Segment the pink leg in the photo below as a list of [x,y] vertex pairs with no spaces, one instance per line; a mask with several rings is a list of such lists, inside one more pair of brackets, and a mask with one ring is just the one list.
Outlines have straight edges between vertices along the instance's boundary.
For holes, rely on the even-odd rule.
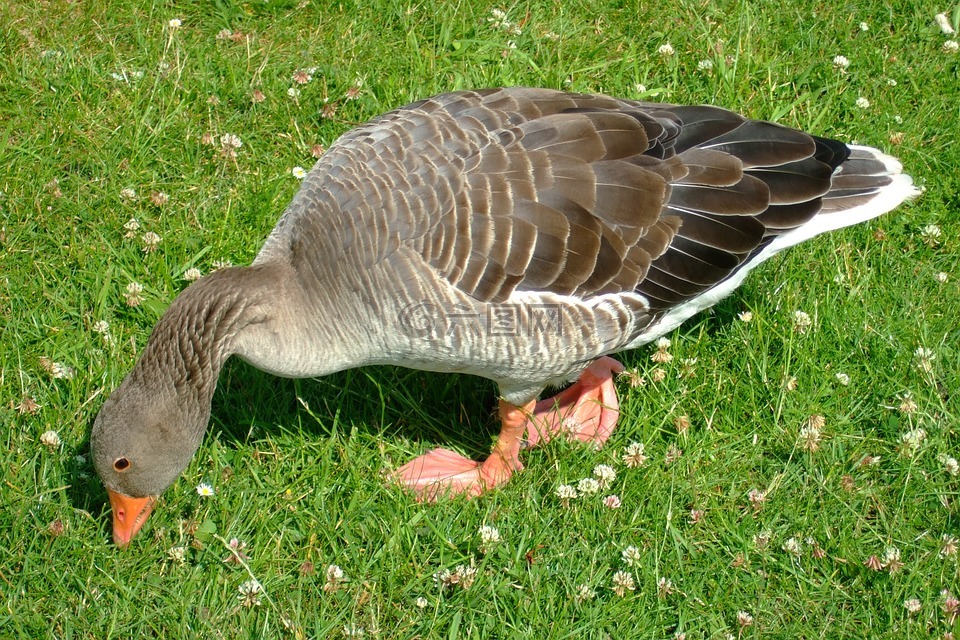
[[608,439],[619,418],[619,405],[613,379],[614,374],[623,372],[624,366],[610,357],[602,357],[590,365],[573,385],[556,396],[541,401],[536,404],[527,431],[526,446],[532,447],[542,442],[547,442],[559,433],[600,446]]
[[490,456],[482,463],[473,461],[447,449],[436,449],[413,460],[397,470],[395,477],[408,489],[416,494],[421,499],[434,500],[446,494],[451,495],[464,493],[472,497],[507,481],[513,473],[523,468],[519,458],[523,435],[528,426],[528,420],[535,405],[534,401],[521,408],[501,400],[499,410],[502,426],[497,442]]

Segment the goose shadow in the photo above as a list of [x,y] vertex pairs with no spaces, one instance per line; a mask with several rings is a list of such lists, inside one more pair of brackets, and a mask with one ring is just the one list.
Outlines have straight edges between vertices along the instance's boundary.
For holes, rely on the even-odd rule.
[[213,405],[210,429],[218,429],[229,441],[242,441],[283,429],[300,430],[314,437],[321,438],[356,429],[374,437],[404,439],[414,442],[445,443],[460,448],[469,455],[483,455],[498,427],[495,421],[496,385],[486,379],[460,374],[441,374],[389,366],[371,366],[348,370],[320,378],[294,379],[279,378],[259,370],[238,359],[232,359],[224,369]]

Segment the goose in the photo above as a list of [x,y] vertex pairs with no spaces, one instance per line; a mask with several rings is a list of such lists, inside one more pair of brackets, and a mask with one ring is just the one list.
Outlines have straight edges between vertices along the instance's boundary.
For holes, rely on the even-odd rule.
[[[918,192],[897,160],[870,147],[846,144],[711,106],[681,106],[535,88],[503,88],[446,93],[390,111],[342,135],[315,164],[250,266],[219,269],[184,289],[161,316],[133,369],[102,405],[91,431],[94,464],[110,498],[114,543],[125,547],[142,527],[158,498],[184,470],[202,442],[220,369],[234,355],[273,375],[311,378],[359,366],[389,364],[436,372],[459,372],[490,378],[498,384],[500,433],[489,456],[480,463],[443,448],[430,451],[395,471],[392,477],[424,500],[447,494],[477,495],[505,482],[522,467],[520,451],[561,435],[600,445],[610,436],[619,416],[614,378],[624,367],[609,355],[650,343],[732,292],[756,266],[786,248],[832,230],[860,223],[890,211]],[[537,401],[543,389],[572,383],[557,396]]]

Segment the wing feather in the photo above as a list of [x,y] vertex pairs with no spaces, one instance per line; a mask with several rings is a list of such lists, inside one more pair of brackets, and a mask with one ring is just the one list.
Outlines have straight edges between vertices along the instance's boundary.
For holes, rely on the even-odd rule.
[[[826,206],[837,210],[875,194],[885,183],[886,166],[867,154],[852,155],[848,146],[711,106],[677,106],[547,90],[514,88],[444,94],[400,108],[346,134],[323,157],[302,191],[336,213],[328,223],[331,252],[360,244],[369,260],[386,261],[405,243],[433,275],[476,301],[505,301],[515,292],[531,291],[588,297],[611,293],[639,293],[650,302],[644,323],[727,279],[776,236],[802,225]],[[292,228],[291,220],[307,209],[295,200],[274,233]]]

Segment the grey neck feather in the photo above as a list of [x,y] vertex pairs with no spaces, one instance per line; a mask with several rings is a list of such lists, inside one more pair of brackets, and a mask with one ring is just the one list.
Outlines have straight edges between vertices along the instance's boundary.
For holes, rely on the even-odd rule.
[[235,352],[237,336],[247,327],[265,319],[265,286],[260,286],[264,268],[229,268],[213,273],[192,285],[174,300],[156,325],[138,363],[130,375],[135,379],[141,375],[156,376],[157,371],[163,371],[165,379],[177,395],[195,396],[209,404],[222,366],[230,355]]

